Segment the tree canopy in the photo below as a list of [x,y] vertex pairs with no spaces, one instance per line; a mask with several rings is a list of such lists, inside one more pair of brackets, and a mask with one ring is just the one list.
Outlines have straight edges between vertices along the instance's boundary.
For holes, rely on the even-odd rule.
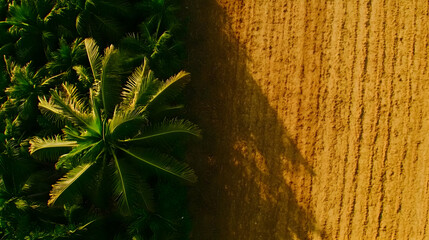
[[182,21],[177,14],[181,9],[176,1],[158,0],[42,0],[0,0],[0,86],[3,90],[0,97],[0,238],[5,239],[110,239],[188,239],[190,220],[186,205],[186,189],[188,184],[197,181],[197,176],[184,160],[186,141],[201,135],[198,127],[184,118],[182,91],[190,79],[189,74],[181,70],[185,59]]

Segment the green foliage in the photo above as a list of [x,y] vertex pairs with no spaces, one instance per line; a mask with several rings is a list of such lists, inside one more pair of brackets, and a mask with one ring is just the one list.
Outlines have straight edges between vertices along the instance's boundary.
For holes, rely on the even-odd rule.
[[77,17],[76,23],[76,27],[79,34],[84,37],[92,37],[102,44],[104,46],[111,42],[115,42],[126,33],[127,28],[122,24],[129,19],[129,12],[131,12],[131,6],[128,2],[120,0],[112,0],[108,1],[98,0],[88,0],[81,6],[82,10]]
[[159,0],[0,0],[0,155],[0,239],[187,239],[190,223],[186,208],[186,184],[179,183],[195,182],[197,177],[177,152],[185,138],[199,136],[199,128],[177,115],[184,106],[180,103],[181,92],[190,77],[180,70],[186,57],[183,45],[183,28],[176,14],[180,12],[177,1]]
[[23,0],[18,4],[17,0],[9,4],[8,14],[9,16],[1,24],[9,27],[8,32],[16,39],[15,43],[16,57],[20,64],[25,64],[26,62],[33,61],[38,66],[42,65],[46,60],[45,53],[53,48],[55,43],[55,38],[52,20],[53,20],[56,13],[55,8],[51,1],[46,0],[38,1]]
[[85,44],[95,83],[90,90],[90,102],[85,102],[77,93],[76,88],[70,85],[62,85],[62,91],[52,91],[50,100],[40,99],[39,107],[52,116],[68,122],[62,137],[47,138],[41,139],[36,137],[30,141],[30,153],[37,158],[58,158],[57,167],[67,169],[68,173],[53,185],[47,205],[53,205],[59,201],[70,203],[75,202],[81,188],[92,188],[91,200],[101,196],[97,185],[103,178],[112,174],[109,190],[104,198],[110,197],[113,203],[121,213],[127,216],[142,210],[153,211],[153,197],[147,180],[158,172],[190,182],[194,182],[198,179],[188,165],[175,159],[165,146],[174,144],[178,138],[190,136],[200,136],[199,129],[189,121],[176,119],[157,121],[162,113],[168,111],[170,104],[178,95],[188,81],[188,74],[182,71],[165,82],[155,79],[146,62],[130,76],[122,94],[117,69],[119,58],[113,46],[106,48],[103,56],[99,54],[98,48],[93,39],[86,39]]
[[85,43],[90,61],[95,82],[88,105],[76,94],[76,90],[73,86],[63,85],[63,92],[51,91],[52,96],[50,100],[41,99],[40,104],[41,108],[52,113],[59,118],[67,120],[71,123],[64,132],[63,139],[57,137],[44,139],[36,138],[30,141],[30,153],[34,156],[47,155],[58,156],[62,149],[72,148],[71,155],[65,154],[60,157],[59,161],[64,167],[67,163],[73,169],[52,189],[50,202],[52,203],[93,166],[102,166],[104,161],[108,161],[107,166],[113,168],[115,183],[113,188],[121,209],[129,213],[136,207],[139,202],[146,202],[143,194],[139,195],[140,187],[133,185],[142,181],[138,163],[151,167],[191,182],[196,182],[196,177],[191,169],[184,163],[179,162],[167,154],[163,154],[156,143],[162,141],[172,144],[178,136],[183,135],[199,136],[199,129],[191,123],[184,120],[178,120],[162,121],[152,128],[154,116],[168,108],[168,103],[176,97],[187,81],[187,73],[181,72],[164,83],[154,79],[146,64],[141,67],[129,78],[126,89],[120,95],[120,80],[115,77],[116,71],[111,69],[118,65],[115,61],[121,59],[113,57],[118,52],[112,47],[106,48],[104,56],[99,55],[97,47],[92,39],[86,39]]

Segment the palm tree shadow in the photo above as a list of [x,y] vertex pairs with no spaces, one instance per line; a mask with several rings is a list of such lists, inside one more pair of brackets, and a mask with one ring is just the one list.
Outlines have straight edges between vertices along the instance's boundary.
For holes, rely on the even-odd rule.
[[277,111],[271,107],[269,101],[251,75],[246,63],[251,61],[238,41],[228,33],[230,20],[215,0],[189,0],[184,3],[190,17],[189,30],[189,69],[193,77],[192,85],[188,90],[188,101],[193,114],[190,118],[200,125],[204,132],[204,140],[192,148],[189,157],[192,165],[199,177],[199,184],[190,192],[191,206],[194,222],[192,239],[308,239],[315,230],[315,218],[308,209],[310,204],[304,193],[300,195],[298,200],[295,191],[298,186],[292,186],[296,178],[306,178],[310,182],[314,173],[288,134],[284,125],[278,118]]

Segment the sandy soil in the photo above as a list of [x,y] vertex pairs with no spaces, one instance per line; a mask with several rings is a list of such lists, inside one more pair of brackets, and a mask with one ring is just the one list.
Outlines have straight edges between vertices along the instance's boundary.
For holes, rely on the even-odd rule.
[[191,163],[198,173],[200,180],[191,193],[194,222],[193,239],[201,240],[302,239],[429,239],[428,215],[429,209],[429,76],[428,68],[429,40],[429,4],[428,0],[380,1],[347,1],[187,0],[186,7],[190,17],[189,42],[189,68],[193,75],[193,82],[189,94],[193,118],[204,130],[204,140],[192,148]]

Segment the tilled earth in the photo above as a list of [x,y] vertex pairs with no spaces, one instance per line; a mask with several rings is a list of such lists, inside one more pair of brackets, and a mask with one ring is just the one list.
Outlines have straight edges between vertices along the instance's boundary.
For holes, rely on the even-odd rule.
[[186,5],[189,18],[189,68],[194,79],[188,91],[191,116],[204,130],[204,139],[191,147],[190,160],[199,177],[199,182],[190,192],[192,214],[194,218],[193,239],[236,240],[269,239],[428,239],[429,183],[429,58],[429,2],[425,0],[395,1],[366,1],[230,0],[186,0]]

